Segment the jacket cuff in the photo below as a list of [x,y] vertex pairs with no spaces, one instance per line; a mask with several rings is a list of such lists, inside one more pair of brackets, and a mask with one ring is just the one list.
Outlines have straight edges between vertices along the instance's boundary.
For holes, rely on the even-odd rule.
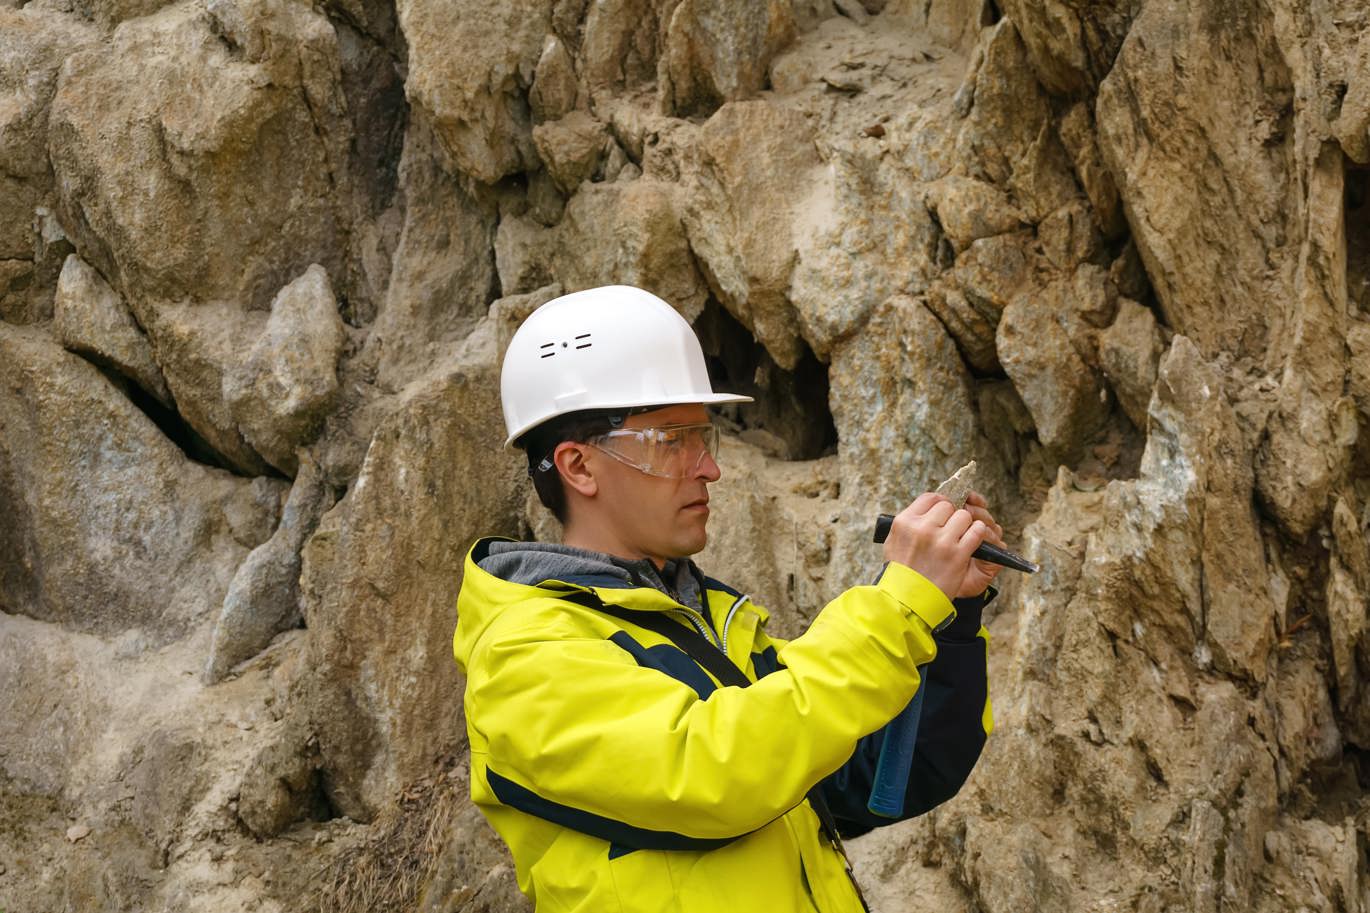
[[967,641],[972,640],[977,636],[982,623],[982,614],[985,607],[998,595],[998,590],[991,584],[982,595],[971,597],[960,598],[952,600],[956,610],[956,618],[938,632],[939,639]]
[[938,587],[922,575],[905,565],[892,561],[887,563],[876,585],[881,590],[893,597],[910,613],[921,619],[932,631],[937,632],[953,622],[958,610]]

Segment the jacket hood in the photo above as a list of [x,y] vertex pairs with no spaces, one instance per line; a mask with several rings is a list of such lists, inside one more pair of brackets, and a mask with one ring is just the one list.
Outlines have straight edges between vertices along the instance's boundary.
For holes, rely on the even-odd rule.
[[618,602],[616,596],[634,593],[640,605],[643,589],[662,598],[660,608],[668,608],[676,602],[701,608],[703,576],[689,559],[668,562],[660,573],[648,559],[633,560],[553,543],[531,543],[493,537],[478,539],[466,556],[462,586],[457,601],[458,621],[454,638],[454,653],[465,670],[471,650],[494,619],[509,605],[569,589],[596,589],[609,602]]

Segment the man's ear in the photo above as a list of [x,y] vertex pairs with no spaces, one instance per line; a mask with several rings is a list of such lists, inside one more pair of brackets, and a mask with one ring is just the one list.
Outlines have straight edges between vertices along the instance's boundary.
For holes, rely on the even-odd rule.
[[593,497],[598,491],[597,481],[587,461],[588,445],[574,442],[562,442],[554,449],[553,460],[564,484],[568,486],[584,497]]

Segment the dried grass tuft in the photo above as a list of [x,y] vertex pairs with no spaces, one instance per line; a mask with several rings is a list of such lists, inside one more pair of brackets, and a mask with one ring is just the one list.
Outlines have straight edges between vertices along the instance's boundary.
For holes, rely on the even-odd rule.
[[455,762],[443,762],[440,770],[405,787],[397,802],[380,813],[370,826],[371,836],[342,852],[320,873],[322,884],[307,909],[321,913],[387,913],[414,910],[422,889],[434,873],[448,822],[454,814],[458,790],[453,788],[451,771]]

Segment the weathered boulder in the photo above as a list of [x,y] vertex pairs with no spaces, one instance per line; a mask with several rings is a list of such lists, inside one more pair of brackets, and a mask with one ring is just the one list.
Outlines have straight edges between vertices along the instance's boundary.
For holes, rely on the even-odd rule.
[[838,432],[842,522],[836,539],[848,562],[835,584],[844,587],[872,578],[882,562],[880,550],[869,547],[875,515],[899,511],[920,493],[932,489],[970,459],[984,460],[986,483],[994,484],[996,471],[979,431],[969,377],[950,336],[920,300],[897,295],[878,306],[862,329],[835,349],[831,369],[830,409]]
[[666,113],[683,115],[708,114],[724,102],[750,97],[766,86],[767,69],[772,58],[795,38],[797,25],[790,0],[738,3],[727,0],[681,0],[671,15],[658,75],[660,104]]
[[565,45],[556,35],[548,35],[544,40],[541,52],[534,70],[533,82],[529,90],[529,102],[534,121],[539,122],[559,119],[567,114],[575,107],[578,95],[578,88],[574,62]]
[[241,362],[229,366],[222,379],[222,395],[243,435],[253,449],[282,471],[293,474],[297,464],[295,448],[310,441],[318,431],[325,413],[335,404],[339,391],[336,369],[346,336],[329,279],[323,268],[315,263],[280,291],[272,301],[270,317]]
[[409,72],[404,87],[410,105],[432,123],[446,167],[491,185],[506,175],[536,167],[527,94],[550,24],[553,0],[531,0],[494,4],[464,0],[405,0],[397,4],[399,21],[408,49]]
[[1124,411],[1138,428],[1145,428],[1147,412],[1164,344],[1158,325],[1151,310],[1131,300],[1121,299],[1115,322],[1100,336],[1100,359],[1103,372]]
[[876,306],[898,293],[909,293],[938,273],[937,250],[941,230],[922,200],[922,192],[904,169],[882,158],[877,163],[836,156],[819,169],[796,207],[799,216],[795,228],[799,257],[789,291],[803,337],[820,359],[827,359],[835,343],[861,326]]
[[671,16],[680,0],[605,0],[590,5],[585,13],[581,51],[583,76],[592,97],[607,98],[610,90],[634,89],[658,79],[658,62]]
[[122,292],[166,361],[151,315],[155,301],[227,301],[262,309],[277,291],[312,263],[338,269],[345,230],[338,213],[338,183],[344,181],[346,134],[336,38],[326,19],[306,7],[283,0],[216,0],[178,4],[118,28],[110,46],[79,52],[66,60],[53,101],[48,145],[59,189],[61,218],[84,258]]
[[801,196],[793,191],[797,183],[815,176],[820,166],[809,124],[801,114],[763,102],[735,102],[724,105],[704,124],[698,135],[699,168],[691,175],[684,219],[691,247],[724,305],[766,348],[779,365],[792,370],[802,352],[795,313],[787,294],[797,257],[795,227],[806,217]]
[[1127,226],[1116,183],[1105,162],[1099,146],[1093,113],[1089,105],[1078,101],[1059,116],[1056,127],[1058,135],[1072,162],[1076,179],[1088,198],[1102,230],[1111,239],[1126,234]]
[[936,217],[956,253],[964,251],[976,240],[1009,233],[1024,226],[1024,216],[1012,204],[1004,192],[986,182],[963,176],[955,175],[941,179],[928,187],[928,208]]
[[238,563],[268,535],[277,514],[282,485],[264,480],[250,482],[192,462],[91,365],[39,335],[0,325],[0,500],[9,519],[0,533],[0,608],[107,636],[135,630],[152,645],[174,640],[211,615],[221,601]]
[[226,593],[215,627],[202,679],[207,684],[214,684],[226,677],[235,666],[264,649],[276,635],[300,622],[298,579],[300,575],[302,547],[335,497],[324,483],[318,465],[306,457],[301,464],[281,514],[280,523],[270,539],[253,549],[235,573]]
[[151,345],[122,299],[93,268],[74,254],[67,257],[59,277],[54,299],[53,333],[65,348],[101,365],[106,365],[135,382],[165,405],[171,406],[170,394],[154,358]]
[[53,180],[45,146],[50,104],[63,58],[96,41],[96,31],[78,18],[33,4],[23,9],[0,7],[0,318],[17,323],[32,323],[51,315],[51,285],[56,269],[45,270],[40,262],[45,218],[42,214],[53,204]]
[[390,393],[400,389],[440,361],[444,349],[468,334],[485,313],[497,282],[491,248],[494,241],[495,214],[472,195],[459,177],[442,170],[433,129],[418,117],[410,121],[400,165],[400,185],[408,203],[392,263],[384,301],[368,336],[362,358],[380,388]]
[[1297,540],[1308,536],[1328,512],[1334,488],[1345,475],[1359,431],[1353,397],[1343,395],[1347,384],[1347,283],[1344,158],[1330,145],[1319,155],[1306,174],[1308,202],[1303,223],[1298,268],[1291,283],[1292,301],[1288,311],[1289,338],[1278,340],[1284,359],[1275,409],[1270,415],[1257,462],[1258,491],[1264,504],[1289,535]]
[[1105,0],[1083,4],[1052,0],[1033,2],[1026,0],[1004,0],[1003,8],[1006,16],[1013,20],[1020,33],[1038,79],[1046,89],[1055,95],[1078,97],[1092,92],[1110,69],[1138,6],[1135,0]]
[[[1101,150],[1120,192],[1133,235],[1169,326],[1191,338],[1209,358],[1221,351],[1258,357],[1285,332],[1283,317],[1271,303],[1285,301],[1298,238],[1291,131],[1287,123],[1294,96],[1290,74],[1272,34],[1272,18],[1259,4],[1238,0],[1220,25],[1200,0],[1170,0],[1145,7],[1135,21],[1111,71],[1100,87],[1095,112]],[[1215,56],[1214,41],[1224,49]]]
[[305,622],[310,632],[305,705],[312,731],[316,732],[330,800],[346,815],[367,821],[392,798],[397,787],[427,771],[437,756],[453,750],[462,737],[461,678],[451,654],[454,609],[466,550],[479,535],[516,534],[523,474],[519,459],[503,450],[497,372],[494,361],[455,365],[407,394],[394,413],[377,429],[357,479],[341,502],[327,513],[304,549],[300,591]]
[[586,185],[568,204],[562,221],[553,228],[545,228],[526,216],[502,219],[496,236],[495,251],[501,286],[506,294],[531,292],[556,280],[568,292],[608,284],[639,285],[664,298],[691,320],[701,312],[709,290],[696,268],[670,185],[646,179],[632,181]]
[[1108,393],[1097,368],[1071,330],[1072,317],[1079,319],[1079,309],[1091,307],[1096,298],[1073,279],[1057,279],[1040,292],[1024,294],[1010,302],[998,324],[996,340],[999,359],[1033,417],[1041,443],[1051,451],[1064,456],[1078,453],[1081,446],[1103,427],[1109,412]]
[[533,128],[533,138],[538,154],[557,187],[569,195],[583,182],[593,176],[601,165],[610,145],[609,132],[607,126],[583,111],[574,111],[561,118],[544,122]]
[[[1042,144],[1053,141],[1054,133],[1050,131],[1050,102],[1033,75],[1024,46],[1013,21],[1005,18],[995,25],[982,42],[978,54],[978,64],[969,78],[969,110],[960,122],[957,143],[962,159],[975,165],[979,173],[974,175],[1005,188],[1013,187],[1016,177],[1033,159]],[[1017,199],[1020,206],[1028,210],[1030,201],[1025,193]]]
[[1370,35],[1361,32],[1353,53],[1348,55],[1346,71],[1342,75],[1340,84],[1344,93],[1331,128],[1349,159],[1360,165],[1370,164]]

